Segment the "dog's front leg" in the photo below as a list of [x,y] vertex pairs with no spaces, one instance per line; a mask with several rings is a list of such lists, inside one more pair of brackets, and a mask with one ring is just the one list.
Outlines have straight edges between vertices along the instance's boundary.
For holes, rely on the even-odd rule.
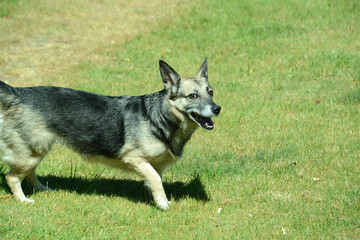
[[157,172],[151,165],[144,160],[145,161],[136,161],[135,165],[134,163],[132,164],[134,169],[145,181],[145,183],[149,188],[151,192],[157,207],[164,211],[168,210],[169,206],[169,203],[165,193],[160,175]]

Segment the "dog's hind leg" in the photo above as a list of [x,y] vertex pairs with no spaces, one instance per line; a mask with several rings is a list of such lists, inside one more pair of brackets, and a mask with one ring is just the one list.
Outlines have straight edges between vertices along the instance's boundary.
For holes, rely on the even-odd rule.
[[[35,169],[41,161],[42,157],[29,157],[25,158],[16,156],[10,160],[11,164],[10,165],[11,169],[5,176],[7,182],[12,192],[15,199],[21,202],[27,202],[31,203],[35,201],[27,198],[26,198],[21,186],[21,183],[25,177],[35,188],[39,188],[40,190],[44,190],[47,188],[41,184],[38,180],[35,175]],[[21,159],[27,159],[25,160],[19,160]]]
[[53,191],[53,190],[45,186],[40,182],[35,174],[35,169],[33,169],[26,177],[25,179],[36,189],[42,191]]
[[26,198],[21,186],[21,183],[22,181],[28,173],[29,172],[25,171],[21,168],[16,167],[12,167],[10,171],[7,173],[5,177],[8,185],[10,188],[12,192],[14,197],[17,201],[30,203],[34,202],[34,200]]

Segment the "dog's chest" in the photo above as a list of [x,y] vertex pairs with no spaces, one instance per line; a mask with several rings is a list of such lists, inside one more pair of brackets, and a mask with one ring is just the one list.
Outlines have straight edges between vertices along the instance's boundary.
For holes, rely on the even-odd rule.
[[171,164],[177,162],[178,158],[171,150],[167,144],[161,141],[155,137],[151,135],[152,136],[147,136],[146,141],[141,144],[140,145],[140,150],[142,154],[146,159],[155,169],[159,168],[163,168]]
[[160,174],[171,165],[177,162],[179,159],[178,157],[174,156],[168,151],[166,151],[161,154],[154,157],[155,158],[148,159],[148,161],[154,168]]
[[154,138],[141,145],[141,149],[142,153],[147,157],[145,158],[149,158],[149,159],[161,157],[162,155],[166,155],[168,152],[166,147],[165,144],[158,140]]

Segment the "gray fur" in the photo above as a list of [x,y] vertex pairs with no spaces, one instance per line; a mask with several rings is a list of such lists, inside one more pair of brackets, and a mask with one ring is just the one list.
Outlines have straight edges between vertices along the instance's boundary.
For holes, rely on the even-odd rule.
[[207,78],[207,61],[206,58],[196,77],[181,79],[174,69],[164,62],[160,61],[160,72],[164,85],[164,89],[156,93],[140,96],[123,96],[119,97],[105,96],[87,92],[65,88],[44,86],[36,87],[14,88],[0,81],[0,104],[2,108],[0,120],[0,144],[4,153],[3,159],[10,165],[11,169],[6,176],[7,181],[16,199],[20,201],[33,202],[22,193],[21,182],[25,177],[34,187],[44,190],[48,189],[38,181],[35,175],[35,169],[56,140],[60,140],[90,161],[102,162],[108,165],[132,171],[142,176],[152,192],[155,202],[160,209],[168,210],[168,202],[161,181],[161,175],[168,166],[174,163],[181,157],[184,146],[198,126],[208,129],[213,129],[213,124],[210,118],[219,114],[221,108],[213,102]]

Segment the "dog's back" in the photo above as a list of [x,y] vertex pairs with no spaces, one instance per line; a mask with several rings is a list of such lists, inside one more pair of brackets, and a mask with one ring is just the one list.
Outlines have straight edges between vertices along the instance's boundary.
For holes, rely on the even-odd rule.
[[[76,90],[54,87],[41,87],[15,88],[5,85],[8,91],[2,94],[4,101],[1,102],[7,107],[3,111],[3,120],[5,120],[6,128],[20,131],[27,127],[26,132],[33,131],[26,126],[35,120],[38,127],[45,129],[55,137],[61,139],[81,153],[86,154],[96,154],[108,156],[115,156],[116,152],[123,145],[123,133],[121,112],[116,107],[117,101],[113,98]],[[21,124],[20,129],[12,129],[16,126],[9,126],[10,122],[17,125]]]

